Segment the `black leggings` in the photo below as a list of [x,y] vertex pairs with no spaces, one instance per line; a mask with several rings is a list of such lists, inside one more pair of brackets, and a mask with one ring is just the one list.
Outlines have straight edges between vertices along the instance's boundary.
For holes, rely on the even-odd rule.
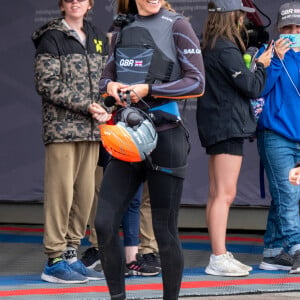
[[[183,185],[183,179],[150,169],[145,162],[137,163],[129,163],[112,159],[106,168],[100,191],[98,207],[95,223],[98,237],[102,265],[112,299],[121,300],[126,299],[124,269],[125,264],[123,252],[119,237],[119,228],[124,213],[142,181],[147,180],[149,188],[154,233],[157,241],[161,260],[163,286],[164,290],[163,299],[174,300],[178,298],[184,264],[180,241],[178,235],[177,220]],[[160,166],[173,168],[185,166],[187,162],[188,144],[186,132],[182,125],[158,133],[158,145],[151,155],[153,162]]]

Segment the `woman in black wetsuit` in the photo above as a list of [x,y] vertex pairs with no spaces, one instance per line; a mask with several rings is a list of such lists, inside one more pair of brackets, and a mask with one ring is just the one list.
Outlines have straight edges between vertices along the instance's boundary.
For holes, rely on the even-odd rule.
[[126,299],[124,275],[124,260],[118,234],[121,220],[124,213],[141,182],[147,180],[149,187],[154,232],[158,244],[161,261],[163,285],[164,291],[163,298],[169,300],[178,299],[183,268],[183,257],[180,242],[178,237],[177,220],[183,185],[184,175],[177,172],[186,166],[189,147],[188,139],[186,130],[183,126],[176,100],[200,96],[204,91],[204,73],[202,57],[198,39],[187,19],[181,15],[170,11],[163,0],[152,1],[138,0],[118,0],[118,13],[123,14],[118,20],[121,29],[113,34],[111,51],[100,82],[100,88],[102,92],[114,97],[118,106],[125,106],[119,97],[120,92],[130,91],[131,106],[139,108],[156,115],[156,127],[158,135],[157,146],[150,156],[153,163],[168,170],[173,170],[174,174],[153,170],[145,161],[132,163],[114,159],[108,163],[103,180],[99,197],[99,204],[95,224],[100,246],[101,261],[112,299],[121,300]]

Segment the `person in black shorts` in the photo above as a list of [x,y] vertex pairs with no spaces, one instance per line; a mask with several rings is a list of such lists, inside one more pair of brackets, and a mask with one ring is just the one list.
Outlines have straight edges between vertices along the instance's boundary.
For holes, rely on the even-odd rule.
[[244,20],[246,16],[246,12],[250,13],[256,11],[252,8],[243,6],[240,0],[229,1],[221,0],[209,1],[208,8],[208,16],[203,34],[203,42],[202,46],[206,77],[206,90],[204,96],[197,101],[197,122],[199,135],[202,146],[206,148],[206,152],[209,156],[209,193],[206,211],[206,217],[212,250],[209,263],[205,270],[206,274],[222,276],[247,276],[252,268],[236,260],[231,253],[227,251],[225,241],[228,216],[230,207],[236,195],[237,183],[242,162],[244,139],[251,137],[255,133],[256,123],[249,98],[258,98],[264,87],[266,76],[265,68],[269,65],[271,58],[271,49],[258,59],[255,73],[250,72],[243,60],[243,53],[247,50],[241,35],[245,32]]

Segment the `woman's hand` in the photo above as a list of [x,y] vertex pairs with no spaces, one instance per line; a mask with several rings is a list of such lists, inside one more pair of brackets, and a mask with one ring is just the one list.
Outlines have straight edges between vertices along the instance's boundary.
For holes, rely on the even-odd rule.
[[125,88],[121,88],[121,90],[124,94],[127,91],[131,92],[130,93],[130,99],[132,103],[138,103],[140,100],[141,99],[149,94],[149,84],[135,84],[137,85],[132,85]]
[[114,97],[116,101],[116,105],[126,107],[126,101],[123,101],[126,99],[120,99],[120,92],[124,92],[126,89],[126,87],[129,91],[129,86],[118,82],[114,82],[112,81],[107,84],[107,92],[110,96]]
[[298,168],[292,168],[289,173],[289,180],[291,184],[296,185],[300,185],[300,167],[296,167]]
[[108,113],[107,112],[102,106],[97,103],[93,103],[89,106],[88,110],[93,117],[93,118],[97,120],[98,122],[103,123],[107,122],[111,117],[112,115]]
[[259,57],[256,61],[257,62],[259,62],[263,64],[264,66],[264,68],[266,68],[270,65],[272,57],[273,51],[273,47],[272,45],[268,47]]

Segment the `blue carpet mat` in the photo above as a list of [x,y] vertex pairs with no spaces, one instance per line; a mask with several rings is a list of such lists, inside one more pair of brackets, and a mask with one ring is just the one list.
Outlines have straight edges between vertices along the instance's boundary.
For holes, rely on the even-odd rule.
[[[247,264],[252,265],[253,270],[249,276],[236,278],[210,276],[205,274],[204,269],[208,261],[210,253],[210,247],[207,234],[200,232],[181,232],[182,244],[185,260],[185,265],[180,296],[207,296],[249,294],[268,292],[300,291],[300,276],[292,275],[285,271],[264,271],[257,268],[260,261],[263,248],[262,235],[256,234],[231,234],[228,239],[227,248],[234,254],[236,258]],[[105,280],[74,285],[63,285],[46,283],[40,279],[40,274],[44,266],[46,259],[43,253],[42,236],[42,228],[0,227],[0,299],[8,299],[31,300],[40,299],[44,300],[61,299],[76,299],[89,300],[110,299]],[[153,299],[162,297],[161,275],[155,277],[131,277],[126,279],[127,293],[127,299]],[[82,252],[87,248],[89,244],[87,239],[82,239]]]

